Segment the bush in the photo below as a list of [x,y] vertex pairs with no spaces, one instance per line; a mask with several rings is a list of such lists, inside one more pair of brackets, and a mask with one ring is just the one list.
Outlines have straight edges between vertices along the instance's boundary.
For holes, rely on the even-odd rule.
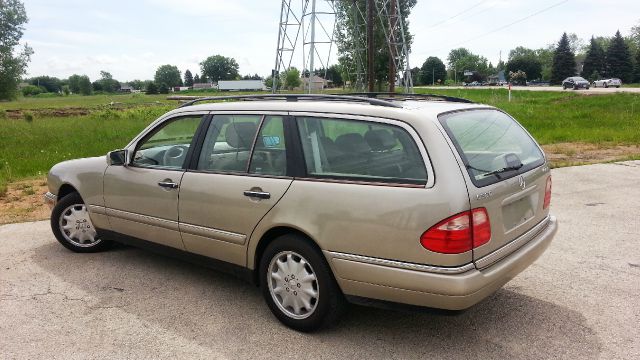
[[32,112],[28,111],[24,111],[23,113],[23,117],[25,121],[30,123],[34,120],[34,116]]
[[526,85],[527,79],[527,74],[521,70],[519,70],[515,72],[509,72],[509,76],[510,82],[514,84],[515,85]]
[[25,96],[32,96],[40,94],[47,91],[40,87],[33,85],[28,85],[22,89],[22,94]]
[[36,95],[33,97],[40,98],[51,98],[64,96],[60,93],[41,93]]
[[62,87],[62,91],[65,96],[67,96],[71,93],[70,89],[68,85],[65,85]]

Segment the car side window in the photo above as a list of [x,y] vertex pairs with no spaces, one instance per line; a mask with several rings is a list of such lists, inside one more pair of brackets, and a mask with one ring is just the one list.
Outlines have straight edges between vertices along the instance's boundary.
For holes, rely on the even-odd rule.
[[308,175],[315,177],[359,180],[361,181],[426,184],[427,180],[427,173],[422,156],[414,140],[403,128],[393,125],[373,122],[339,119],[313,118],[298,118],[298,126]]
[[261,115],[215,115],[207,131],[200,156],[198,160],[197,170],[221,172],[246,172],[248,165],[252,148],[262,117]]
[[279,116],[266,116],[256,140],[256,142],[252,156],[250,166],[250,173],[255,174],[278,176],[282,176],[286,175],[286,146],[285,142],[283,118]]
[[202,116],[194,116],[182,117],[168,121],[152,131],[151,135],[141,141],[136,148],[131,165],[137,166],[176,169],[181,169],[186,159],[188,151],[194,136],[202,119]]

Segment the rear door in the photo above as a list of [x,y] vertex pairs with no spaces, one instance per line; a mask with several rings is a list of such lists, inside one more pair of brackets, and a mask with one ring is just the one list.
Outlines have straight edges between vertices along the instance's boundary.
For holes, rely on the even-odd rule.
[[548,217],[549,210],[543,207],[546,185],[550,176],[548,167],[541,149],[529,134],[510,116],[495,109],[484,109],[449,113],[438,117],[453,143],[465,167],[464,172],[467,177],[469,195],[471,208],[486,208],[491,223],[491,238],[489,242],[474,249],[474,261],[504,246],[525,233]]
[[262,217],[275,205],[288,189],[293,179],[287,175],[288,156],[284,130],[286,117],[281,115],[243,114],[216,114],[212,119],[204,138],[199,146],[198,155],[182,178],[179,205],[180,229],[186,250],[192,252],[243,266],[246,266],[246,246],[248,237]]

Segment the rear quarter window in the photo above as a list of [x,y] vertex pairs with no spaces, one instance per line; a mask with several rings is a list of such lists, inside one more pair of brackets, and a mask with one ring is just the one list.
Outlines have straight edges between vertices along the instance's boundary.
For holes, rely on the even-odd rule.
[[454,144],[462,159],[472,181],[478,187],[486,186],[517,175],[541,165],[545,162],[544,156],[535,140],[528,134],[520,124],[507,114],[497,110],[489,109],[485,110],[469,110],[440,115],[439,120]]

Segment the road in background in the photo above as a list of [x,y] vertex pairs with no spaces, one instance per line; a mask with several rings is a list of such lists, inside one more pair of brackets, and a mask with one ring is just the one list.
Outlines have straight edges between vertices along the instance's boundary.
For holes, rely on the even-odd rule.
[[[512,91],[556,91],[575,92],[583,94],[601,94],[624,93],[640,93],[640,88],[628,88],[624,87],[620,88],[594,88],[592,87],[588,90],[580,89],[582,90],[571,90],[569,89],[565,90],[560,86],[513,86]],[[437,90],[458,89],[472,90],[479,89],[508,89],[508,86],[419,86],[413,88],[420,89],[433,89]]]
[[258,289],[227,275],[129,247],[119,247],[109,252],[94,254],[78,254],[68,251],[56,242],[46,221],[0,226],[0,358],[13,359],[50,358],[136,358],[203,358],[236,359],[261,358],[348,359],[501,358],[524,359],[640,359],[640,245],[640,223],[637,218],[640,211],[640,161],[552,169],[553,179],[552,211],[559,219],[560,229],[549,249],[536,263],[488,299],[457,316],[428,313],[408,313],[353,306],[338,327],[313,334],[297,333],[281,325],[269,312]]

